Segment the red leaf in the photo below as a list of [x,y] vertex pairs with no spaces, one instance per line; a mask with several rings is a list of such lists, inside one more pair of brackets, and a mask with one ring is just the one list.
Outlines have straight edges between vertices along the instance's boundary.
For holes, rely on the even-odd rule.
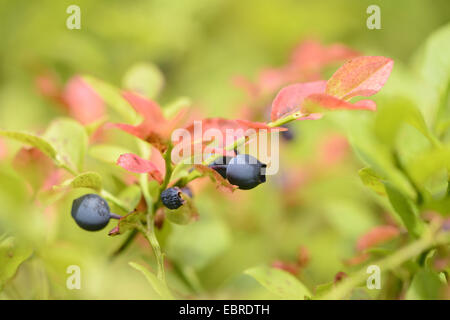
[[144,122],[149,123],[160,125],[164,123],[165,121],[164,117],[160,108],[157,103],[142,96],[133,92],[126,91],[121,94],[130,104],[136,111],[138,113],[144,118]]
[[36,148],[23,147],[16,154],[13,161],[13,168],[25,177],[32,187],[34,191],[45,190],[49,190],[54,185],[58,184],[60,181],[61,175],[58,169],[50,158],[46,156],[43,152]]
[[180,110],[174,118],[170,120],[165,119],[159,106],[157,103],[132,92],[124,92],[123,96],[143,118],[143,121],[137,126],[119,123],[120,124],[109,124],[109,127],[114,127],[118,128],[143,140],[148,142],[162,152],[166,150],[172,132],[180,123],[184,118],[186,114],[186,110],[184,109]]
[[370,230],[365,234],[358,239],[357,244],[357,250],[360,251],[364,250],[368,248],[373,247],[379,244],[384,243],[398,236],[399,234],[399,230],[397,227],[389,225],[382,226],[378,226]]
[[7,148],[3,140],[0,139],[0,160],[5,158],[7,154]]
[[326,47],[319,42],[314,40],[306,40],[299,45],[293,52],[291,58],[291,64],[302,72],[315,72],[320,71],[321,68],[329,64],[353,58],[360,54],[356,51],[351,49],[341,44],[336,44]]
[[321,109],[336,110],[365,110],[376,111],[376,104],[371,100],[362,100],[357,102],[353,104],[333,96],[321,93],[323,94],[313,94],[307,97],[304,102],[304,109],[310,112],[315,112]]
[[270,131],[274,130],[279,131],[284,131],[286,128],[271,128],[264,123],[247,121],[248,120],[235,120],[220,118],[208,118],[201,121],[197,121],[185,128],[188,131],[190,140],[187,142],[182,139],[173,142],[178,143],[182,142],[190,144],[216,141],[218,145],[217,147],[220,148],[232,143],[236,140],[245,136],[248,136],[262,129]]
[[389,76],[393,67],[393,60],[382,56],[363,56],[351,60],[338,69],[328,81],[326,88],[326,93],[333,96],[346,100],[356,96],[370,96],[378,92],[383,87]]
[[81,123],[84,124],[89,124],[103,117],[105,112],[105,108],[102,98],[86,83],[85,83],[81,77],[75,76],[69,80],[62,94],[62,98],[65,104],[68,106],[70,115]]
[[143,159],[136,155],[131,153],[122,154],[117,161],[117,165],[118,165],[127,170],[131,172],[138,173],[147,173],[160,183],[162,183],[163,179],[163,174],[158,170],[157,166],[150,161]]
[[198,165],[194,165],[194,168],[201,173],[206,176],[209,176],[211,180],[216,182],[216,184],[217,188],[223,191],[229,192],[233,192],[238,187],[229,183],[228,180],[224,179],[218,172],[211,168],[207,166],[196,164]]
[[326,85],[326,81],[317,81],[313,82],[301,83],[290,85],[280,90],[280,91],[275,98],[272,104],[271,119],[273,121],[298,111],[301,110],[304,99],[310,95],[316,93],[324,93]]

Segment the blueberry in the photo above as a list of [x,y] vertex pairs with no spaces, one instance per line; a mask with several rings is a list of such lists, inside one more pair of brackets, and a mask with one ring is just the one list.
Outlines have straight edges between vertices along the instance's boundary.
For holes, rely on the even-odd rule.
[[261,162],[252,156],[247,154],[240,154],[230,160],[227,167],[226,172],[226,176],[228,180],[231,184],[236,185],[241,189],[246,190],[251,189],[255,187],[261,183],[265,182],[265,172],[266,164],[261,163]]
[[111,214],[110,209],[106,201],[101,197],[95,194],[87,194],[83,196],[74,200],[72,204],[71,214],[74,219],[79,226],[84,229],[90,231],[97,231],[103,229],[108,223],[111,217],[115,218],[117,215]]
[[227,166],[232,157],[228,156],[223,156],[218,158],[208,166],[211,168],[212,168],[216,171],[225,179],[226,179],[226,174]]
[[184,200],[182,199],[181,194],[182,192],[180,188],[176,187],[172,187],[165,190],[161,193],[161,199],[163,204],[168,208],[173,210],[178,208],[182,205],[184,204]]
[[286,141],[292,141],[295,137],[295,135],[293,131],[292,126],[286,124],[286,125],[281,126],[288,129],[287,131],[282,131],[281,133],[281,137]]

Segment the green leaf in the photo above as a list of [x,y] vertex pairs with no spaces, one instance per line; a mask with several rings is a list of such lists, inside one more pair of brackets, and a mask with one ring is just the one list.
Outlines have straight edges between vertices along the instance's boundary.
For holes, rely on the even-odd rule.
[[195,223],[182,226],[173,224],[171,236],[167,239],[167,252],[170,257],[182,265],[195,268],[197,271],[207,265],[226,250],[230,244],[231,240],[230,232],[225,223],[218,219],[208,216],[205,212],[200,219]]
[[83,78],[88,84],[92,86],[95,91],[100,95],[105,102],[107,106],[114,110],[123,118],[128,122],[134,123],[137,119],[137,115],[135,111],[121,95],[120,90],[111,85],[96,78],[91,76],[83,76]]
[[246,270],[244,273],[252,277],[268,290],[284,299],[295,300],[303,300],[307,297],[311,297],[311,294],[307,287],[300,282],[297,278],[285,271],[278,269],[265,266],[261,266]]
[[56,188],[65,188],[69,187],[74,188],[90,188],[99,191],[102,189],[102,179],[100,175],[98,173],[94,172],[86,172],[79,175],[72,179],[67,180],[60,185],[55,187]]
[[416,193],[401,171],[396,168],[393,161],[392,150],[378,140],[367,128],[370,125],[366,123],[362,123],[354,126],[354,127],[350,133],[350,140],[352,147],[357,155],[365,165],[371,168],[377,175],[382,177],[386,180],[392,182],[403,193],[409,196],[413,197]]
[[358,172],[360,178],[364,185],[368,187],[374,191],[378,194],[384,196],[386,195],[386,191],[384,185],[381,180],[382,178],[374,171],[370,168],[366,167],[367,168],[360,169]]
[[415,237],[419,237],[422,233],[424,229],[424,225],[422,220],[418,217],[417,210],[411,201],[395,187],[394,187],[392,183],[385,181],[384,185],[390,202],[395,211],[397,212],[408,231],[411,235]]
[[188,196],[182,193],[181,192],[181,196],[184,202],[184,204],[175,210],[171,210],[165,207],[165,215],[168,220],[173,223],[181,225],[185,225],[195,221],[198,219],[198,212],[193,203],[192,199]]
[[422,185],[431,177],[437,173],[444,170],[445,171],[450,172],[450,146],[445,146],[438,149],[431,150],[417,157],[408,165],[408,169],[411,174],[413,178],[418,184]]
[[423,55],[419,65],[419,71],[426,82],[436,88],[440,95],[444,95],[449,85],[450,79],[450,24],[447,24],[432,34],[427,40],[423,50]]
[[436,300],[440,298],[439,294],[442,290],[443,284],[438,274],[431,270],[424,268],[416,273],[406,294],[406,300]]
[[29,133],[17,131],[6,131],[0,129],[0,135],[6,137],[10,138],[30,146],[37,148],[52,159],[55,160],[57,156],[57,152],[49,142],[42,138],[38,136]]
[[57,150],[58,156],[58,161],[62,163],[74,171],[82,171],[83,165],[88,143],[88,138],[87,133],[84,127],[76,121],[71,119],[57,119],[51,123],[44,135],[45,139]]
[[129,208],[136,208],[140,201],[142,196],[140,187],[134,184],[127,187],[119,193],[118,198],[124,202],[125,203],[126,203]]
[[155,292],[159,294],[162,299],[167,300],[173,300],[174,298],[169,289],[167,286],[145,267],[137,263],[133,262],[129,262],[129,265],[133,268],[141,272],[152,287],[155,291]]
[[420,132],[429,140],[431,144],[436,145],[439,143],[429,129],[420,111],[411,100],[403,97],[390,97],[378,105],[381,107],[378,109],[375,124],[375,133],[380,140],[385,144],[393,147],[396,141],[397,135],[403,124],[408,124],[414,127]]
[[32,248],[17,243],[16,239],[12,237],[8,237],[0,241],[0,291],[2,290],[6,282],[10,279],[15,275],[18,268],[21,264],[31,256],[32,252]]
[[126,73],[123,79],[123,84],[124,88],[134,91],[143,95],[151,99],[153,99],[157,97],[161,91],[164,85],[164,77],[162,73],[156,65],[149,63],[138,63],[132,66]]
[[120,156],[120,155],[128,153],[131,153],[131,151],[123,147],[114,145],[103,144],[99,144],[91,147],[90,147],[88,152],[90,156],[100,161],[108,163],[115,164]]
[[142,218],[142,213],[135,211],[134,211],[119,219],[119,220],[116,227],[109,231],[108,235],[110,236],[114,236],[123,234],[128,231],[137,228]]

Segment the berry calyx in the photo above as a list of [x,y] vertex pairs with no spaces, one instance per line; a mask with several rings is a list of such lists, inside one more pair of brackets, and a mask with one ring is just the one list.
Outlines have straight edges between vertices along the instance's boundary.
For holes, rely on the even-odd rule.
[[103,229],[108,223],[111,218],[119,219],[120,216],[111,213],[108,203],[101,197],[95,194],[87,194],[83,196],[74,200],[72,204],[71,214],[78,226],[85,230],[90,231],[97,231]]
[[224,157],[220,157],[215,160],[208,166],[218,172],[225,180],[226,178],[226,174],[227,166],[230,161],[233,158],[229,156],[222,156]]
[[230,160],[227,167],[226,172],[226,177],[230,183],[237,186],[241,189],[246,190],[251,189],[262,183],[266,181],[265,172],[266,164],[262,163],[258,160],[252,156],[247,154],[240,154]]
[[173,210],[179,208],[185,202],[181,196],[182,192],[180,188],[176,187],[171,187],[161,192],[161,198],[162,202],[168,209],[172,209]]

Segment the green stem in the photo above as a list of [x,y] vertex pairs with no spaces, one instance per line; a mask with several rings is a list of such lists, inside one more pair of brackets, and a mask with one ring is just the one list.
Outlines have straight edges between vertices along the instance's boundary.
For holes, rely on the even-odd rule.
[[154,219],[153,200],[149,192],[148,187],[148,179],[146,174],[142,174],[140,178],[140,182],[143,195],[147,205],[147,224],[146,229],[141,223],[138,227],[139,231],[141,231],[144,235],[150,244],[154,252],[157,262],[157,278],[166,284],[165,278],[164,263],[164,254],[163,254],[155,233]]
[[393,154],[394,163],[397,169],[401,171],[415,191],[417,195],[416,203],[419,205],[423,204],[424,198],[421,191],[419,187],[415,182],[409,173],[406,169],[401,162],[397,152],[393,150],[392,154]]
[[128,213],[134,210],[134,208],[129,207],[126,203],[116,197],[107,191],[103,189],[100,191],[100,195],[107,200],[113,203],[117,206],[123,210]]
[[[425,232],[421,238],[404,247],[393,254],[389,256],[371,264],[379,267],[382,273],[392,270],[401,265],[405,262],[419,255],[423,252],[433,247],[450,243],[450,232],[444,232],[436,233],[432,231],[432,225],[430,229]],[[366,281],[369,276],[365,267],[357,272],[345,279],[334,288],[330,292],[318,298],[324,300],[334,300],[345,299],[350,294],[353,289]]]

